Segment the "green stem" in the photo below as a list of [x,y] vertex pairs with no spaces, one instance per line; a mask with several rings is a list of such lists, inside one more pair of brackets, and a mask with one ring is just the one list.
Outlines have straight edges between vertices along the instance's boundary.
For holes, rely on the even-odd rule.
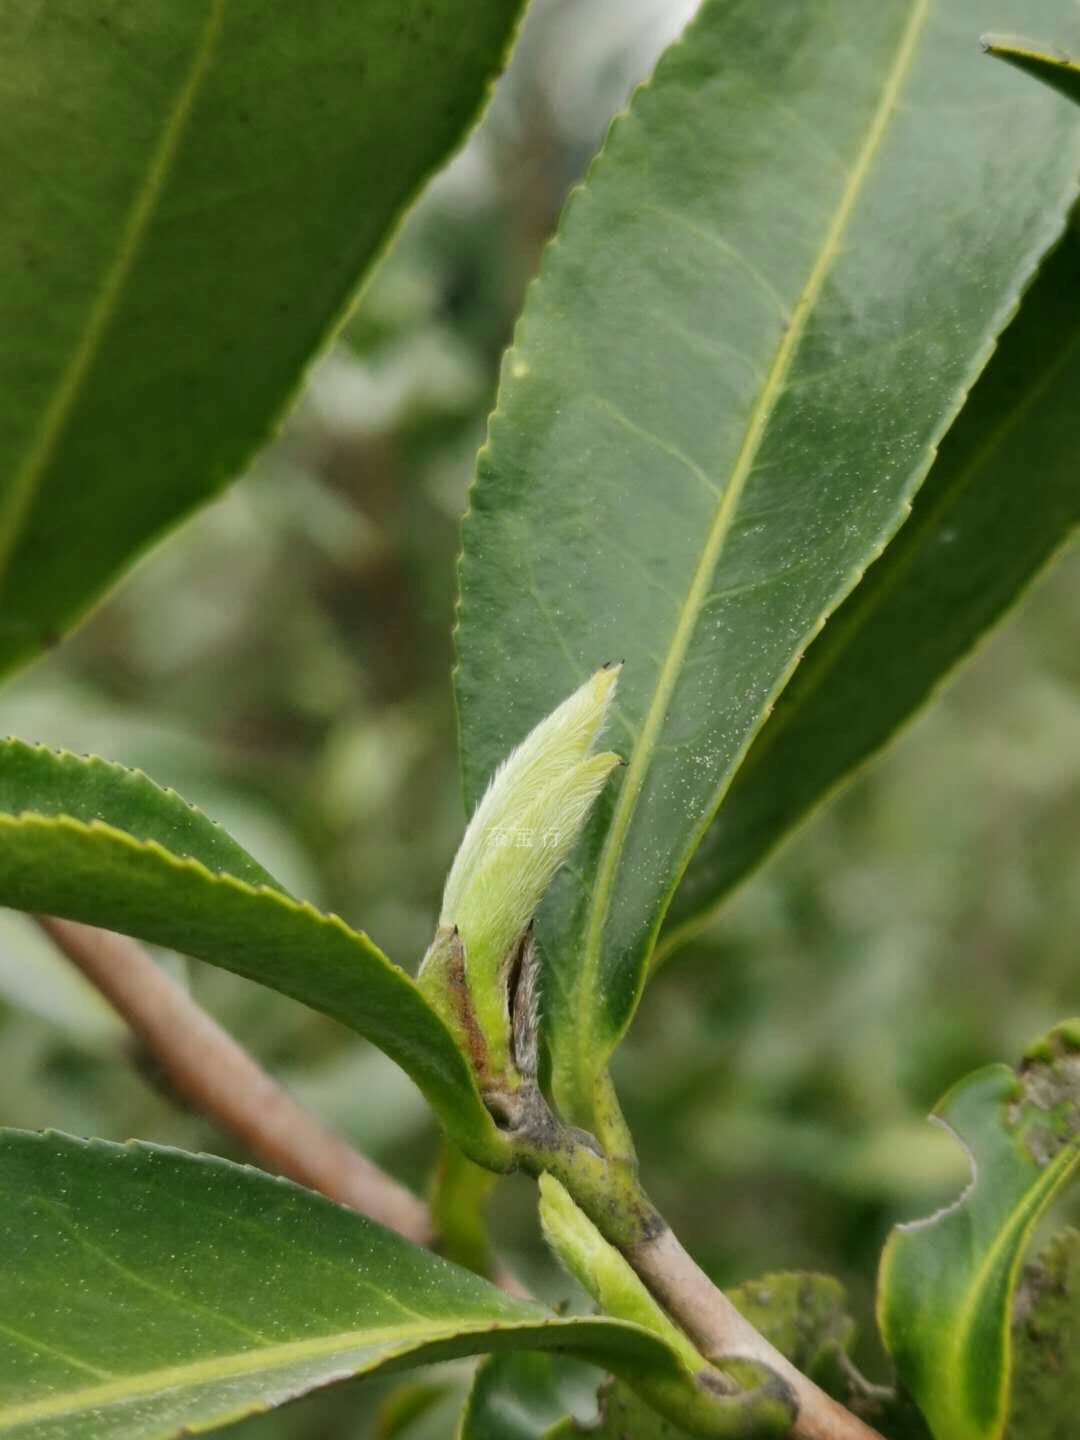
[[[555,1118],[536,1086],[526,1085],[515,1097],[513,1124],[508,1135],[519,1167],[537,1176],[547,1172],[557,1178],[605,1239],[620,1251],[661,1306],[710,1362],[721,1367],[732,1361],[745,1361],[771,1372],[794,1397],[798,1411],[788,1433],[790,1440],[883,1440],[879,1434],[820,1389],[781,1354],[742,1315],[690,1257],[644,1192],[633,1160],[608,1157],[592,1136]],[[759,1429],[757,1411],[751,1411],[753,1427],[744,1434],[775,1435],[775,1415],[762,1411]],[[732,1431],[697,1429],[698,1434],[724,1434]],[[675,1401],[658,1395],[657,1408]],[[702,1416],[694,1416],[694,1426],[706,1423]],[[702,1391],[702,1403],[706,1408],[710,1397]],[[716,1417],[711,1424],[730,1423]]]

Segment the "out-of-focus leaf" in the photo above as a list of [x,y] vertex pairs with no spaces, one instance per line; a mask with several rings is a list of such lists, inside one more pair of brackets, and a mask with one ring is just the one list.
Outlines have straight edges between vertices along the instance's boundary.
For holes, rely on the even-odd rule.
[[[656,1412],[622,1382],[611,1382],[601,1392],[599,1423],[565,1418],[560,1426],[555,1421],[571,1407],[566,1360],[548,1355],[512,1355],[493,1356],[481,1365],[463,1419],[460,1440],[552,1440],[562,1436],[591,1435],[597,1440],[679,1440],[687,1433]],[[797,1366],[820,1383],[836,1377],[836,1354],[848,1350],[855,1325],[847,1313],[843,1287],[832,1277],[809,1274],[768,1275],[726,1292],[741,1313]]]
[[944,1097],[934,1114],[968,1150],[972,1166],[972,1183],[959,1200],[933,1217],[894,1229],[883,1252],[879,1281],[878,1314],[880,1328],[902,1384],[916,1398],[937,1440],[997,1440],[1003,1433],[1007,1408],[1012,1297],[1024,1247],[1037,1219],[1080,1162],[1080,1020],[1059,1026],[1029,1051],[1018,1074],[1003,1065],[990,1066],[965,1079]]
[[986,36],[983,43],[989,53],[1005,60],[1025,72],[1036,77],[1076,103],[1080,103],[1080,64],[1065,53],[1045,53],[1035,47],[1020,41],[1014,41],[1005,37]]
[[475,1164],[450,1142],[444,1139],[437,1160],[429,1199],[432,1224],[438,1251],[448,1259],[478,1274],[491,1277],[492,1251],[486,1216],[486,1207],[497,1178],[492,1172]]
[[410,1074],[458,1142],[498,1164],[504,1147],[453,1037],[406,973],[391,963],[366,935],[288,895],[220,829],[171,792],[160,790],[144,776],[93,758],[80,758],[9,740],[0,744],[0,905],[85,921],[172,948],[271,986],[351,1026],[378,1045]]
[[406,1440],[418,1422],[422,1422],[448,1393],[448,1386],[429,1380],[418,1380],[404,1383],[389,1394],[380,1406],[374,1422],[374,1440]]
[[371,1440],[445,1440],[455,1432],[477,1367],[466,1360],[456,1365],[426,1372],[426,1378],[404,1380],[380,1402],[374,1419]]
[[[594,1393],[598,1382],[596,1373],[574,1365],[563,1357],[549,1354],[516,1352],[494,1355],[484,1360],[478,1369],[462,1415],[457,1440],[541,1440],[588,1391],[589,1383]],[[642,1401],[643,1413],[651,1413]]]
[[224,1161],[150,1146],[86,1142],[59,1135],[3,1131],[0,1145],[0,1436],[24,1440],[158,1440],[224,1424],[328,1384],[381,1369],[507,1348],[562,1349],[635,1377],[649,1372],[674,1384],[689,1383],[672,1352],[653,1334],[608,1318],[558,1319],[535,1303],[518,1300],[356,1214],[299,1187]]
[[598,1426],[584,1431],[571,1424],[562,1432],[556,1432],[556,1440],[587,1433],[594,1440],[690,1440],[688,1434],[646,1406],[638,1396],[621,1382],[614,1382],[604,1390],[601,1396],[600,1420]]
[[[711,1368],[653,1297],[624,1256],[609,1243],[554,1176],[543,1174],[539,1179],[541,1224],[545,1240],[567,1269],[606,1314],[616,1315],[658,1334],[680,1357],[688,1372],[706,1376]],[[713,1431],[734,1437],[750,1433],[759,1437],[787,1435],[794,1415],[789,1387],[764,1365],[741,1367],[745,1373],[733,1377],[741,1387],[709,1407],[705,1419],[725,1420],[730,1428]],[[654,1386],[646,1376],[643,1383],[634,1383],[633,1388],[651,1408],[693,1431],[696,1427],[696,1411],[688,1405],[670,1406],[663,1386]]]
[[[764,1276],[727,1291],[728,1297],[751,1323],[794,1364],[821,1384],[836,1378],[836,1354],[848,1350],[855,1325],[847,1313],[843,1286],[830,1276],[787,1273]],[[684,1440],[685,1433],[649,1408],[620,1381],[605,1386],[601,1398],[599,1426],[581,1429],[569,1423],[564,1434],[568,1436],[587,1434],[599,1440]]]
[[1080,389],[1080,229],[1074,222],[1057,252],[1046,263],[945,441],[903,527],[814,643],[752,746],[722,806],[682,878],[659,942],[658,955],[669,953],[701,927],[732,888],[845,776],[887,742],[949,671],[1008,608],[1080,520],[1080,412],[1074,400]]
[[0,335],[0,671],[29,659],[83,613],[109,583],[161,533],[231,479],[267,437],[317,347],[331,331],[408,200],[462,136],[499,67],[520,8],[519,0],[368,0],[362,8],[321,0],[298,7],[283,0],[141,0],[52,0],[45,6],[8,1],[0,6],[0,161],[5,197],[0,235]]
[[727,1291],[728,1297],[744,1317],[801,1371],[823,1386],[835,1375],[837,1355],[848,1352],[854,1338],[854,1322],[849,1314],[843,1285],[833,1277],[810,1273],[777,1273],[760,1277]]
[[1075,1422],[1077,1397],[1080,1393],[1080,1231],[1068,1230],[1057,1236],[1024,1272],[1018,1284],[1013,1319],[1013,1360],[1010,1389],[1009,1440],[1060,1440]]
[[40,1017],[95,1053],[120,1054],[131,1032],[104,998],[57,950],[52,941],[26,916],[0,910],[0,1001]]
[[[674,888],[743,756],[809,642],[892,536],[1039,258],[1059,235],[1080,174],[1080,115],[980,54],[983,0],[836,0],[828,6],[706,4],[614,127],[584,187],[573,196],[503,366],[500,396],[473,489],[461,565],[457,684],[466,792],[471,805],[500,757],[603,659],[627,659],[608,740],[629,762],[600,802],[595,822],[539,915],[554,1088],[562,1106],[583,1124],[594,1124],[598,1077],[638,1003],[653,942]],[[1067,0],[1035,0],[1036,19],[1080,40],[1080,16]],[[1032,0],[1002,0],[1003,19],[1032,18]]]

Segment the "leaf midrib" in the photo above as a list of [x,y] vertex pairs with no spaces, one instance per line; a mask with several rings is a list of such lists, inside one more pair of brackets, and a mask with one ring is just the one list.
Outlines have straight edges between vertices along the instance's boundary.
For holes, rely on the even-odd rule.
[[31,1422],[54,1419],[105,1405],[120,1404],[166,1390],[228,1380],[355,1348],[385,1345],[390,1348],[378,1358],[386,1359],[424,1344],[497,1330],[501,1333],[566,1325],[572,1322],[537,1319],[504,1322],[489,1318],[440,1324],[416,1324],[338,1332],[302,1340],[283,1342],[119,1377],[103,1384],[0,1409],[0,1434]]
[[883,138],[912,63],[931,0],[915,0],[876,109],[846,181],[839,204],[782,335],[763,386],[749,418],[729,482],[720,501],[665,656],[664,662],[622,785],[602,850],[587,915],[574,1048],[575,1086],[584,1080],[588,1088],[578,1097],[588,1104],[599,1057],[607,1055],[594,1038],[601,946],[621,854],[689,644],[743,492],[792,363]]
[[40,430],[22,465],[13,474],[6,497],[0,505],[0,586],[14,550],[20,530],[32,505],[46,469],[78,397],[84,379],[99,350],[166,181],[207,68],[213,56],[221,32],[227,0],[210,0],[205,28],[186,75],[178,91],[143,180],[129,212],[112,262],[108,267],[82,337],[43,414]]

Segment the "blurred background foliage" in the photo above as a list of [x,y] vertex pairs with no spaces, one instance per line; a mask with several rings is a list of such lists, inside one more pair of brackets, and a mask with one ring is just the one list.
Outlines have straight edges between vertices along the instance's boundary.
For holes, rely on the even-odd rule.
[[[135,764],[217,817],[292,889],[364,926],[394,959],[414,967],[429,938],[443,879],[462,827],[449,674],[457,529],[504,347],[567,188],[581,175],[611,116],[694,6],[686,0],[538,0],[484,124],[412,214],[331,351],[318,365],[282,435],[227,497],[155,551],[76,635],[3,692],[2,731]],[[708,933],[664,966],[614,1067],[649,1189],[684,1240],[723,1284],[784,1267],[829,1270],[847,1282],[872,1369],[872,1274],[887,1227],[950,1199],[966,1173],[950,1141],[921,1118],[951,1082],[988,1059],[1016,1059],[1027,1040],[1078,1007],[1080,907],[1080,552],[1066,556],[889,752],[830,802],[728,905]],[[21,917],[0,911],[0,1124],[123,1138],[133,1136],[236,1155],[229,1142],[162,1094],[116,1020]],[[437,1140],[420,1096],[388,1060],[331,1021],[235,976],[168,957],[200,999],[307,1103],[421,1191],[427,1184]],[[388,1381],[313,1400],[230,1431],[249,1440],[451,1436],[466,1369],[441,1366],[417,1390]],[[573,1288],[545,1260],[528,1182],[510,1179],[496,1189],[491,1222],[514,1266],[543,1294],[559,1300]],[[390,1419],[411,1407],[421,1418],[399,1431]]]

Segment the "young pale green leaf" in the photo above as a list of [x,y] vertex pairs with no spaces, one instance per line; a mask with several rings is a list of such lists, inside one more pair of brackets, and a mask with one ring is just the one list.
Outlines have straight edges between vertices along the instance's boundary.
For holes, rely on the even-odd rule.
[[521,7],[520,0],[369,0],[361,7],[317,0],[298,6],[286,0],[50,0],[48,5],[0,4],[0,171],[4,178],[0,269],[0,672],[50,645],[155,538],[232,478],[268,436],[314,352],[331,331],[407,202],[463,135],[500,64]]
[[654,1336],[615,1319],[558,1319],[535,1303],[510,1298],[487,1282],[407,1243],[378,1225],[297,1186],[221,1160],[154,1147],[0,1131],[0,1435],[6,1440],[159,1440],[214,1428],[340,1380],[382,1369],[507,1348],[560,1349],[624,1373],[652,1373],[677,1383],[683,1375],[673,1354]]
[[1057,1236],[1024,1272],[1018,1284],[1013,1319],[1013,1360],[1009,1412],[1009,1440],[1058,1440],[1068,1434],[1075,1419],[1077,1397],[1080,1393],[1080,1231],[1068,1230]]
[[970,1186],[956,1203],[928,1219],[894,1229],[884,1249],[879,1277],[878,1316],[880,1329],[901,1381],[921,1407],[937,1440],[997,1440],[1004,1434],[1010,1369],[1010,1323],[1013,1293],[1024,1247],[1038,1217],[1080,1164],[1080,1020],[1061,1025],[1030,1050],[1018,1074],[1003,1065],[990,1066],[965,1079],[944,1098],[934,1114],[967,1149],[973,1170]]
[[[601,1440],[681,1440],[688,1434],[651,1408],[621,1380],[606,1384],[600,1397],[599,1423],[576,1424],[572,1418],[556,1425],[554,1416],[570,1409],[581,1414],[578,1375],[561,1356],[514,1354],[492,1356],[481,1365],[464,1415],[460,1440],[564,1440],[585,1435]],[[802,1272],[765,1275],[729,1291],[727,1296],[770,1342],[810,1377],[822,1381],[836,1377],[836,1354],[845,1353],[853,1340],[854,1324],[847,1313],[844,1289],[833,1277]]]
[[618,1315],[660,1335],[678,1352],[690,1370],[704,1369],[707,1363],[660,1307],[624,1257],[606,1241],[592,1222],[576,1204],[564,1186],[551,1174],[542,1174],[539,1179],[541,1225],[545,1240],[570,1273],[606,1313]]
[[1021,70],[1039,79],[1076,103],[1080,103],[1080,64],[1065,53],[1043,53],[1039,49],[1024,42],[1003,37],[989,36],[984,38],[984,46],[989,53],[1005,60]]
[[586,819],[619,757],[611,752],[593,753],[604,726],[618,680],[619,666],[603,666],[543,719],[499,766],[471,818],[447,878],[438,929],[420,973],[420,985],[453,1023],[457,1011],[467,998],[467,1020],[462,1022],[463,1044],[469,1044],[469,1029],[478,1027],[484,1053],[476,1055],[476,1069],[502,1071],[510,1069],[511,1021],[508,1004],[508,981],[514,955],[551,881],[574,847]]
[[883,746],[929,697],[935,687],[1004,613],[1080,522],[1080,491],[1075,472],[1080,435],[1080,226],[1075,218],[1057,252],[1046,262],[945,441],[903,527],[813,644],[748,753],[719,812],[692,858],[672,902],[658,946],[658,957],[669,954],[706,924],[725,897],[835,785]]
[[480,1099],[467,1064],[447,1028],[408,975],[391,963],[367,936],[289,896],[219,828],[170,792],[161,790],[143,775],[93,758],[81,758],[10,740],[0,743],[0,905],[84,921],[172,948],[273,987],[347,1024],[377,1044],[412,1076],[458,1143],[488,1163],[504,1164],[504,1145]]
[[[570,1273],[606,1314],[616,1315],[660,1336],[679,1357],[688,1372],[706,1379],[717,1378],[708,1363],[662,1309],[622,1254],[611,1246],[558,1180],[550,1174],[539,1176],[541,1224],[546,1241]],[[761,1438],[787,1435],[796,1411],[792,1395],[779,1376],[756,1366],[760,1387],[733,1393],[704,1407],[678,1386],[673,1393],[666,1381],[655,1385],[648,1376],[633,1382],[633,1388],[644,1401],[669,1421],[697,1433],[700,1421],[714,1419],[720,1426],[713,1433],[735,1437],[749,1433]]]
[[[457,680],[466,791],[474,801],[500,758],[600,657],[626,656],[609,742],[629,760],[598,803],[596,819],[541,910],[538,930],[556,1097],[579,1123],[592,1124],[596,1079],[636,1008],[654,939],[673,890],[743,755],[810,640],[899,526],[933,456],[1040,257],[1060,233],[1080,172],[1080,115],[980,52],[984,0],[857,0],[760,6],[709,0],[613,129],[583,188],[572,197],[508,354],[463,533]],[[1080,17],[1070,0],[1000,0],[1005,23],[1020,15],[1080,40]]]

